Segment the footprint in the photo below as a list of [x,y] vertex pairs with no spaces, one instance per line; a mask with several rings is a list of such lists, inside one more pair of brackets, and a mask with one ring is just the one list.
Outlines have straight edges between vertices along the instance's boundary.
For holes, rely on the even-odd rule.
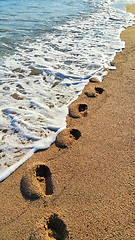
[[95,87],[95,90],[97,94],[102,94],[104,90],[104,89],[99,87]]
[[[92,112],[101,107],[104,101],[105,102],[107,98],[107,96],[106,92],[102,87],[103,84],[98,82],[97,80],[93,78],[94,79],[90,79],[90,81],[85,87],[83,91],[82,98],[83,100],[84,98],[85,103],[79,103],[78,104],[79,100],[77,100],[70,105],[69,108],[69,116],[73,118],[81,118],[87,116],[89,115],[87,114],[92,114]],[[89,102],[89,98],[91,98]],[[87,95],[88,98],[87,98],[86,98]]]
[[96,87],[92,85],[88,85],[85,90],[84,93],[87,97],[96,97],[104,92],[104,89],[100,87]]
[[34,227],[34,232],[33,230],[29,239],[30,240],[67,240],[69,239],[68,234],[67,228],[64,222],[59,218],[57,214],[52,214],[47,221],[43,219]]
[[73,117],[74,118],[78,118],[82,117],[87,116],[87,112],[88,108],[87,104],[71,104],[73,105],[69,106],[69,116]]
[[86,104],[79,104],[79,108],[78,106],[79,112],[85,112],[83,111],[87,110],[87,108],[88,108]]
[[67,148],[76,142],[76,140],[77,140],[81,137],[81,133],[80,131],[76,129],[71,129],[67,128],[65,129],[61,132],[60,133],[56,138],[56,139],[55,143],[57,147],[62,148]]
[[93,77],[89,79],[89,82],[94,83],[99,83],[99,81],[95,78]]
[[44,165],[38,165],[36,169],[36,176],[37,180],[41,183],[42,187],[42,189],[45,195],[52,195],[53,193],[53,187],[51,177],[51,173],[48,167]]
[[55,238],[53,239],[62,240],[67,239],[68,233],[66,227],[66,226],[62,220],[58,218],[58,215],[54,214],[53,216],[52,214],[47,222],[48,229],[51,230],[52,234],[52,236]]
[[23,176],[21,181],[20,188],[22,194],[25,199],[35,200],[42,196],[51,195],[53,194],[53,187],[52,182],[50,169],[45,165],[41,163],[42,164],[37,164],[32,166],[28,168]]

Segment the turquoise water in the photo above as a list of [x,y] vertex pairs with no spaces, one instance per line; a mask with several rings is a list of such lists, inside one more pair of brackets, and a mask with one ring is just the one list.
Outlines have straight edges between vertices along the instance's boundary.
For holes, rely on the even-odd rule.
[[125,11],[124,6],[135,2],[131,0],[120,1],[106,0],[96,1],[98,0],[51,0],[27,0],[22,1],[16,0],[0,0],[0,94],[1,98],[0,115],[0,137],[1,141],[0,150],[0,180],[4,179],[33,154],[37,149],[47,149],[55,139],[57,134],[66,127],[66,116],[68,112],[67,106],[72,102],[80,95],[83,88],[90,78],[94,76],[100,81],[106,73],[104,69],[111,68],[110,63],[113,59],[116,53],[122,50],[125,45],[120,39],[120,33],[125,28],[133,24],[133,16]]
[[55,25],[56,26],[62,24],[72,18],[78,14],[80,10],[82,11],[86,11],[86,6],[80,0],[76,5],[76,1],[63,0],[59,1],[54,0],[52,1],[42,0],[36,1],[38,0],[28,0],[30,1],[25,0],[21,1],[17,0],[13,1],[9,0],[0,1],[1,6],[0,9],[0,14],[1,18],[0,20],[1,44],[3,55],[5,52],[10,54],[14,52],[14,47],[18,46],[18,44],[27,39],[31,40],[49,31],[49,32],[53,31]]

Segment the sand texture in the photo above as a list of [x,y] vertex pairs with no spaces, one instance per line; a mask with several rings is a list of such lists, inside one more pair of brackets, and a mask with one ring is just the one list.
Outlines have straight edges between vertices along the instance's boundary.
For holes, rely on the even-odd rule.
[[[26,162],[10,176],[0,184],[0,240],[49,240],[53,239],[62,240],[66,239],[79,240],[98,240],[102,239],[107,240],[117,239],[124,240],[132,240],[135,238],[134,233],[133,220],[134,155],[134,138],[135,134],[134,121],[134,116],[135,110],[134,106],[135,56],[135,25],[124,30],[121,35],[122,40],[126,42],[126,47],[122,52],[117,54],[112,64],[116,66],[116,70],[109,70],[102,83],[100,83],[92,79],[84,89],[81,95],[69,108],[69,115],[67,118],[67,129],[61,132],[52,146],[45,151],[41,151],[36,153]],[[135,4],[128,7],[128,11],[135,13]]]

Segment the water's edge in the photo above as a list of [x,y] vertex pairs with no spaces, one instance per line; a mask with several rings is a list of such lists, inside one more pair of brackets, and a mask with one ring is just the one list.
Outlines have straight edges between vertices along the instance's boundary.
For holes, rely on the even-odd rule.
[[[37,150],[41,149],[45,149],[49,148],[54,141],[55,141],[56,137],[62,130],[66,128],[66,120],[64,125],[56,131],[54,135],[48,138],[37,142],[37,146],[35,143],[35,147],[34,147],[28,151],[28,152],[24,157],[4,171],[0,176],[0,181],[2,181],[8,177],[11,174],[20,166],[34,154]],[[82,89],[79,92],[77,96],[73,99],[71,100],[67,106],[67,110],[64,113],[64,115],[65,119],[68,114],[68,106],[77,99],[82,92],[83,89],[85,85],[89,82],[89,78],[85,78],[82,85]],[[120,33],[120,35],[123,30],[122,28]],[[117,50],[114,55],[114,57],[115,57]],[[133,22],[132,25],[134,24]]]

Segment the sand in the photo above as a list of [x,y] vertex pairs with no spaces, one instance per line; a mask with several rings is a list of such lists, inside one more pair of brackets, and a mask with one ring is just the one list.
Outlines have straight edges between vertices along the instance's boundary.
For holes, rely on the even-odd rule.
[[[113,62],[117,69],[112,71],[110,69],[101,84],[95,81],[88,83],[80,97],[70,106],[70,116],[67,117],[67,129],[60,133],[56,141],[50,148],[45,151],[41,151],[36,153],[10,176],[0,184],[0,240],[55,239],[91,240],[102,239],[115,239],[130,240],[134,239],[133,216],[133,190],[134,184],[133,180],[134,172],[134,92],[135,66],[135,25],[124,30],[121,35],[122,40],[126,42],[126,47],[122,52],[117,54]],[[127,8],[127,9],[135,14],[135,3]]]

